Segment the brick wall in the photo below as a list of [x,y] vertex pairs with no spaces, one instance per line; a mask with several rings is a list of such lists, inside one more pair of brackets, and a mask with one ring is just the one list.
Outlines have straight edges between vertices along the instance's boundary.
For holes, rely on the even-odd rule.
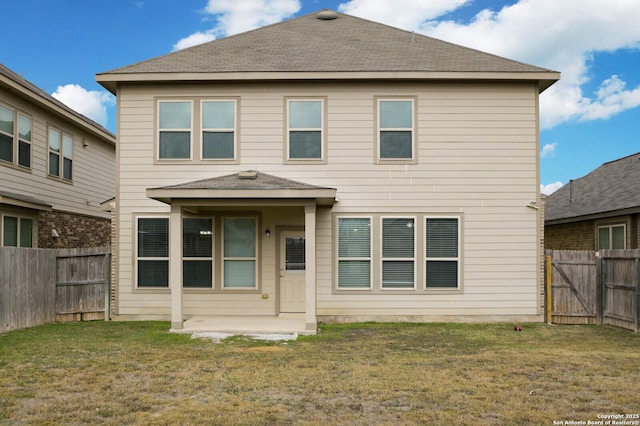
[[555,225],[545,226],[544,235],[544,243],[545,249],[562,250],[596,250],[595,233],[595,224],[593,220]]
[[[58,211],[47,211],[38,213],[38,248],[79,248],[111,246],[111,225],[109,219]],[[53,236],[53,228],[58,233],[58,237]]]

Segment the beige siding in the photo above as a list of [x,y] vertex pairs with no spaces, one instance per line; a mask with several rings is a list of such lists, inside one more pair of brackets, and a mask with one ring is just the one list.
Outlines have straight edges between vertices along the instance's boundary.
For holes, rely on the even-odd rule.
[[[10,108],[21,112],[32,118],[31,171],[1,163],[0,168],[2,175],[0,188],[12,192],[31,196],[51,204],[53,209],[108,218],[110,214],[100,209],[101,203],[115,196],[115,147],[90,135],[85,131],[55,116],[33,103],[17,97],[4,89],[0,89],[0,103]],[[49,124],[73,136],[73,182],[69,183],[60,179],[48,177],[48,145],[47,128]],[[88,145],[83,147],[83,140]]]
[[[119,94],[119,242],[119,314],[167,318],[170,312],[169,291],[136,291],[133,279],[133,218],[138,214],[169,213],[169,206],[145,197],[145,189],[218,176],[251,169],[320,186],[337,188],[338,201],[332,209],[317,209],[317,315],[327,318],[379,318],[383,316],[430,318],[481,316],[487,318],[535,318],[539,315],[537,211],[526,206],[538,198],[537,89],[534,84],[407,84],[294,84],[272,83],[268,84],[121,87]],[[454,214],[462,216],[462,291],[408,294],[336,293],[333,282],[333,214],[358,213]],[[158,164],[153,158],[155,138],[155,99],[173,96],[181,98],[215,96],[239,97],[239,164]],[[327,98],[327,164],[283,164],[285,133],[285,97],[322,96]],[[417,96],[417,161],[413,164],[375,164],[375,96]],[[184,293],[184,311],[187,316],[199,314],[275,314],[277,307],[274,237],[263,240],[261,263],[262,294]],[[262,228],[292,225],[292,220],[270,209],[262,211]],[[303,224],[300,214],[295,224]]]

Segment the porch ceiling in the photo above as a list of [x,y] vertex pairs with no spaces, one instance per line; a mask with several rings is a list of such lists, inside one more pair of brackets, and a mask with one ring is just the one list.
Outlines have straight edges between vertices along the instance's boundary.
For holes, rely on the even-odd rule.
[[332,206],[336,200],[337,189],[312,185],[255,171],[244,171],[238,173],[174,185],[147,189],[146,193],[147,197],[169,204],[177,200],[238,200],[262,202],[267,200],[289,202],[297,200],[301,202],[314,201],[317,205]]

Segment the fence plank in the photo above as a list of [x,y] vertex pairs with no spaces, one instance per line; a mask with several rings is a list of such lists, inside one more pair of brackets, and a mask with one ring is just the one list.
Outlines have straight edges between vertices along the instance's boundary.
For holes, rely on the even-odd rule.
[[553,273],[551,274],[552,302],[553,307],[552,318],[553,323],[574,324],[603,323],[638,331],[640,327],[640,250],[604,250],[600,252],[556,251],[547,250],[546,255],[551,257]]
[[[57,320],[56,309],[64,313],[59,316],[65,317],[69,312],[74,319],[96,318],[104,318],[106,288],[109,284],[108,280],[110,267],[110,247],[83,249],[58,250],[50,249],[35,249],[8,247],[0,247],[0,333],[53,322]],[[56,278],[61,277],[65,279],[57,285]]]

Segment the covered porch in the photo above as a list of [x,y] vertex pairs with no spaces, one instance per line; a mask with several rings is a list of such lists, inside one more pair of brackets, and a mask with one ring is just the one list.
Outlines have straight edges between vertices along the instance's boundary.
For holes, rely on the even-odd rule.
[[[147,197],[170,204],[169,233],[169,280],[171,307],[171,330],[177,332],[218,332],[238,334],[283,333],[314,334],[317,328],[316,307],[316,217],[318,208],[329,208],[335,203],[336,189],[315,186],[253,171],[248,171],[214,178],[159,188],[147,188]],[[209,217],[215,215],[221,217],[212,228],[214,247],[212,251],[213,285],[208,288],[190,288],[185,282],[191,263],[185,259],[183,243],[186,238],[184,221],[194,217]],[[230,287],[233,279],[231,263],[227,264],[226,247],[234,242],[224,225],[230,214],[249,214],[255,214],[255,284],[244,288]],[[304,256],[301,264],[295,263],[295,251]],[[290,251],[294,252],[293,260],[289,259]]]

